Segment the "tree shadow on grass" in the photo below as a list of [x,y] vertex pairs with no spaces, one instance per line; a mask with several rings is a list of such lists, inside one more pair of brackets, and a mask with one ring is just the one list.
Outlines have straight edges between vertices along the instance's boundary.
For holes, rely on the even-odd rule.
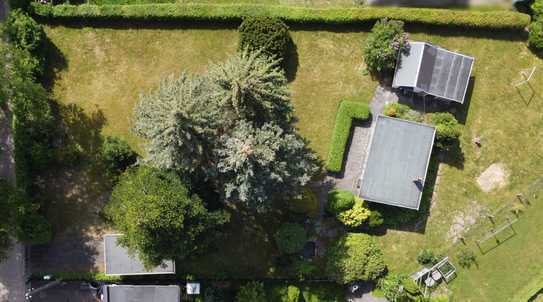
[[51,91],[53,87],[55,82],[58,78],[58,73],[63,70],[67,68],[68,64],[67,58],[63,55],[61,51],[53,42],[48,36],[45,36],[44,47],[45,66],[45,70],[42,79],[42,84],[46,90]]

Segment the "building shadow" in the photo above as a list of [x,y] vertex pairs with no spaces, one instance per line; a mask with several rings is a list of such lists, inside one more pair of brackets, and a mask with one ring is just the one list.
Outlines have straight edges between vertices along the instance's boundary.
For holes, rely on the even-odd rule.
[[468,115],[474,88],[475,87],[476,77],[472,75],[470,78],[466,92],[463,104],[456,103],[452,104],[451,105],[451,110],[454,114],[459,123],[465,125]]

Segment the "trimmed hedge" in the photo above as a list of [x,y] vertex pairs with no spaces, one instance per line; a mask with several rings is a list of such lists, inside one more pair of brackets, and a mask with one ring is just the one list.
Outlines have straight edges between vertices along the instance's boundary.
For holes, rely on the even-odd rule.
[[353,119],[365,120],[369,118],[370,112],[368,105],[360,102],[346,101],[342,101],[339,107],[334,128],[332,141],[327,160],[326,167],[328,171],[338,173],[341,171],[344,157],[345,150],[348,140]]
[[376,7],[346,8],[317,8],[274,5],[240,4],[154,4],[128,5],[44,5],[37,3],[32,3],[33,10],[37,15],[47,18],[59,19],[120,20],[161,20],[184,21],[240,22],[245,16],[277,17],[287,22],[305,24],[309,23],[328,24],[349,24],[372,23],[382,18],[388,18],[416,24],[465,27],[469,28],[516,29],[523,29],[530,23],[530,16],[521,13],[506,11],[476,11],[418,8]]

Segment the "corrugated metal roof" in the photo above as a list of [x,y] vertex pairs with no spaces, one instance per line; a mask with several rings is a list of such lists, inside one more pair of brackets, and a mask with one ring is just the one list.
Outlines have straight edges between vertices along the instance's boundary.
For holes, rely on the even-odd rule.
[[[415,51],[400,55],[399,65],[396,69],[393,83],[393,87],[412,87],[434,96],[441,98],[463,103],[469,82],[472,68],[475,58],[449,51],[443,48],[424,42],[411,42],[411,46]],[[418,65],[412,64],[416,61],[420,61]],[[405,60],[407,64],[401,63]],[[423,49],[421,53],[421,46]]]
[[143,264],[138,257],[129,253],[127,249],[118,244],[118,240],[122,235],[115,234],[115,235],[104,235],[105,263],[105,271],[106,275],[136,275],[159,274],[175,274],[175,263],[171,260],[167,260],[163,261],[163,264],[151,270],[146,270]]
[[[369,201],[413,209],[419,208],[423,185],[427,170],[435,136],[435,127],[428,125],[379,115],[377,119],[371,141],[364,171],[361,180],[360,197]],[[422,179],[422,183],[417,182],[418,178]]]

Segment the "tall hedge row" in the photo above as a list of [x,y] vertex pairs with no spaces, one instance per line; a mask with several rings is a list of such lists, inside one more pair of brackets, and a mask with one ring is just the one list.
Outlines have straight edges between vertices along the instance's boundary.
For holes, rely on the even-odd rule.
[[254,16],[277,17],[287,22],[303,24],[312,23],[337,25],[335,24],[351,24],[372,23],[385,17],[410,23],[465,27],[469,28],[516,29],[521,29],[527,26],[530,21],[529,16],[520,13],[505,11],[476,11],[418,8],[374,7],[350,8],[317,8],[274,5],[242,4],[152,4],[130,5],[44,5],[37,3],[33,3],[33,10],[37,15],[48,18],[64,19],[131,20],[211,21],[240,22],[245,16]]
[[326,164],[326,169],[330,172],[339,173],[342,168],[345,150],[348,140],[353,119],[365,120],[369,118],[370,112],[368,105],[366,103],[350,101],[342,101],[338,109],[335,126],[333,132],[332,142],[330,147]]

